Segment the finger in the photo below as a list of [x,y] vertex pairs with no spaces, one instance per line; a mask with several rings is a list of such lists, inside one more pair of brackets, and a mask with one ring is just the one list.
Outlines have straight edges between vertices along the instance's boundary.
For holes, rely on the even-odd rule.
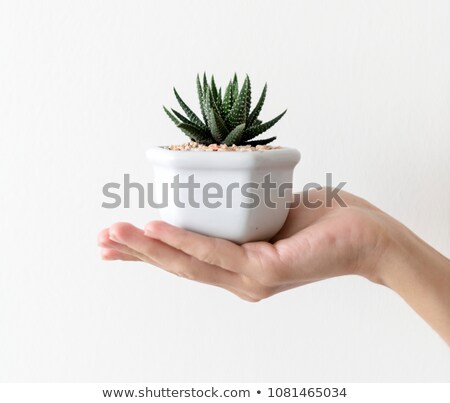
[[235,293],[239,288],[239,275],[228,271],[216,266],[199,261],[193,257],[159,240],[147,237],[142,230],[135,227],[127,223],[119,223],[112,225],[109,231],[110,236],[115,242],[120,243],[137,252],[141,255],[152,260],[159,267],[176,275],[200,282],[223,287]]
[[233,272],[248,275],[255,271],[255,266],[259,265],[259,259],[253,258],[254,254],[248,253],[247,249],[232,242],[225,240],[206,236],[182,229],[171,225],[162,221],[154,221],[147,224],[145,230],[145,234],[149,237],[159,240],[194,257],[199,260],[209,264],[218,266]]
[[109,249],[113,249],[118,251],[135,257],[139,260],[145,261],[149,263],[154,264],[154,263],[144,256],[136,251],[123,244],[114,241],[110,238],[109,227],[99,232],[97,239],[97,242],[100,247]]
[[135,256],[125,253],[119,251],[114,249],[105,248],[101,248],[101,256],[103,260],[112,260],[133,261],[141,261],[141,259],[140,259]]

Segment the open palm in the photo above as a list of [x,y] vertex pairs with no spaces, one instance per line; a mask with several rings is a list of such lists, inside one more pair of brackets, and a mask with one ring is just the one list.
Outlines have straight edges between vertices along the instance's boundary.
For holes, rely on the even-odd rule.
[[154,265],[179,276],[224,288],[248,301],[257,301],[282,291],[323,279],[348,274],[361,274],[369,276],[378,259],[383,255],[386,246],[382,235],[386,220],[394,220],[366,201],[348,193],[340,191],[340,197],[345,201],[345,208],[335,202],[329,207],[325,206],[327,188],[299,195],[301,200],[307,195],[310,202],[322,202],[322,207],[309,208],[302,202],[290,211],[284,226],[270,242],[251,242],[240,245],[221,239],[205,236],[178,228],[161,221],[151,221],[143,230],[126,223],[117,223],[100,232],[98,241],[104,260],[142,261]]

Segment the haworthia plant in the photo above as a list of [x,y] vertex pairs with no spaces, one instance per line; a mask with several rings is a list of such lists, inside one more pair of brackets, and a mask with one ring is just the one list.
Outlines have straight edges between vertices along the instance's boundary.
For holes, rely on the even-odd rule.
[[209,83],[205,73],[202,81],[197,74],[197,89],[202,119],[196,115],[182,99],[174,87],[174,94],[185,115],[173,109],[163,108],[166,113],[176,126],[182,130],[191,140],[204,145],[214,144],[239,145],[266,145],[277,138],[273,137],[262,139],[254,139],[277,123],[287,111],[264,123],[258,119],[266,97],[267,89],[267,83],[264,87],[256,106],[251,111],[251,88],[250,77],[246,76],[241,88],[239,88],[238,81],[236,74],[229,82],[222,95],[222,89],[217,87],[213,75]]

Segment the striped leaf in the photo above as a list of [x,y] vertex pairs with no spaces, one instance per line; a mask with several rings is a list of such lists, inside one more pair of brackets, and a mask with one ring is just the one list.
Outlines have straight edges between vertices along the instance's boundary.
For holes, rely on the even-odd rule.
[[206,111],[205,112],[204,101],[204,94],[203,89],[201,84],[199,75],[197,73],[197,90],[199,101],[201,111],[204,123],[207,124]]
[[182,122],[177,125],[191,140],[196,142],[198,143],[207,144],[207,145],[212,143],[213,142],[211,138],[196,126],[192,124],[188,123],[184,123]]
[[181,122],[164,106],[163,107],[163,108],[165,112],[175,125],[177,125]]
[[227,136],[229,131],[228,130],[219,112],[214,108],[213,108],[211,112],[211,128],[210,126],[211,133],[213,137],[219,145]]
[[245,128],[245,123],[242,123],[234,128],[228,135],[224,140],[223,143],[229,146],[242,144],[241,143],[241,139]]
[[239,93],[239,89],[237,76],[235,72],[233,79],[233,103],[237,98]]
[[219,144],[225,139],[229,132],[225,123],[221,116],[217,106],[212,95],[212,91],[210,90],[206,94],[207,100],[208,120],[208,124],[211,134],[215,141]]
[[214,76],[211,76],[211,92],[213,99],[216,103],[217,105],[218,93],[218,92],[216,84],[214,78]]
[[232,90],[233,92],[232,82],[230,81],[225,90],[221,110],[222,110],[222,114],[226,117],[229,113],[231,109],[232,105]]
[[203,77],[203,94],[204,98],[206,96],[207,88],[209,87],[208,84],[206,73],[207,72],[204,72]]
[[246,141],[250,140],[255,137],[261,134],[270,128],[274,125],[283,117],[287,110],[285,110],[285,111],[273,119],[267,122],[260,124],[261,125],[251,127],[245,130],[243,136],[243,140]]
[[208,99],[208,94],[211,90],[206,78],[206,75],[204,75],[203,80],[203,102],[206,118],[206,125],[209,131],[209,123],[210,107],[210,103]]
[[185,113],[192,123],[193,123],[201,127],[205,127],[204,123],[200,120],[196,114],[189,108],[181,98],[175,88],[174,89],[174,93],[176,97],[178,102]]
[[248,87],[246,101],[246,120],[248,119],[250,111],[251,105],[251,83],[250,79],[248,75],[246,75],[246,79],[248,80]]
[[256,120],[257,122],[257,119],[262,108],[266,97],[267,89],[267,84],[265,84],[265,85],[262,92],[257,104],[253,110],[250,114],[247,120],[247,127],[251,127]]
[[172,109],[173,114],[178,118],[181,122],[190,124],[196,127],[205,134],[209,133],[203,128],[193,123],[188,119],[176,110]]
[[250,94],[250,81],[248,75],[244,82],[240,92],[231,110],[228,115],[226,120],[228,127],[233,128],[241,124],[246,122],[247,114],[247,107]]
[[265,145],[275,140],[276,138],[276,136],[268,138],[265,139],[257,140],[255,140],[246,142],[242,145],[248,145],[252,146],[261,145]]
[[222,101],[222,92],[221,88],[219,88],[216,102],[218,108],[220,113],[221,113],[222,116],[222,107],[221,109]]

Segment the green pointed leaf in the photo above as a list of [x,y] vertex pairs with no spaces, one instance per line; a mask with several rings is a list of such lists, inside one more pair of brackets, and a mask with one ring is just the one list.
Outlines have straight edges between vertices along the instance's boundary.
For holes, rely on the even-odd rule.
[[225,123],[221,116],[217,106],[212,95],[212,90],[208,90],[206,97],[207,101],[208,121],[208,125],[212,136],[219,145],[228,134],[229,132]]
[[238,81],[237,76],[235,72],[233,79],[233,100],[236,100],[238,96],[239,92],[239,90]]
[[173,109],[170,110],[173,112],[173,113],[181,122],[188,123],[192,124],[192,122],[180,113],[177,111]]
[[232,108],[227,117],[226,121],[229,128],[233,128],[237,126],[242,123],[246,123],[247,111],[247,103],[249,95],[250,89],[250,83],[248,75],[244,82],[240,92],[235,102],[234,103]]
[[227,136],[229,132],[220,114],[215,108],[212,109],[211,118],[211,133],[214,138],[218,143],[222,143],[222,142]]
[[261,125],[251,127],[245,130],[243,136],[243,141],[247,141],[255,137],[264,132],[270,128],[274,125],[283,117],[287,110],[285,110],[285,111],[273,119],[265,123],[259,124]]
[[197,85],[197,89],[201,91],[199,92],[202,92],[202,85],[200,80],[200,76],[197,72],[196,81]]
[[177,125],[181,122],[164,106],[163,107],[163,108],[165,112],[175,125]]
[[265,84],[265,85],[262,92],[257,104],[256,105],[254,109],[250,114],[247,120],[247,127],[251,127],[257,119],[262,108],[266,97],[267,89],[267,84]]
[[204,94],[203,89],[201,84],[199,75],[197,73],[197,89],[200,107],[202,115],[205,125],[207,124],[206,111],[205,113],[204,102]]
[[205,127],[205,125],[191,109],[185,103],[181,98],[175,88],[174,89],[174,93],[176,97],[178,102],[183,110],[186,114],[187,116],[192,122],[201,127]]
[[190,124],[198,128],[198,129],[206,134],[207,134],[207,130],[206,132],[205,129],[199,126],[192,122],[176,110],[172,109],[173,114],[178,118],[181,122]]
[[220,113],[221,113],[222,116],[222,107],[221,109],[222,103],[222,92],[221,88],[219,88],[216,102],[218,108]]
[[265,145],[275,140],[277,136],[273,136],[275,137],[272,137],[264,139],[249,141],[246,142],[242,145],[248,145],[252,146],[261,145]]
[[205,113],[207,119],[209,115],[209,105],[207,101],[207,93],[211,91],[210,86],[207,80],[206,75],[204,75],[203,80],[203,101],[205,112]]
[[198,143],[208,145],[212,143],[213,143],[213,141],[210,136],[209,136],[202,131],[198,129],[198,127],[189,123],[179,123],[177,126],[192,140]]
[[229,146],[236,145],[240,145],[241,143],[242,134],[243,134],[245,127],[245,123],[242,123],[234,128],[228,135],[223,142],[225,144]]
[[207,130],[210,131],[210,118],[211,103],[209,97],[211,93],[211,90],[208,83],[206,82],[204,83],[203,92],[204,90],[203,102],[206,118],[206,122]]
[[250,111],[251,105],[251,82],[249,77],[247,74],[246,78],[248,81],[248,88],[246,102],[246,120],[248,119]]
[[203,79],[203,91],[204,97],[205,97],[207,90],[208,86],[209,88],[206,74],[206,72],[204,72]]
[[227,116],[232,106],[232,90],[233,92],[232,82],[230,81],[225,90],[225,91],[222,104],[222,109],[221,107],[224,116]]
[[216,84],[214,78],[214,76],[211,76],[211,93],[214,100],[217,104],[218,95],[218,92]]

